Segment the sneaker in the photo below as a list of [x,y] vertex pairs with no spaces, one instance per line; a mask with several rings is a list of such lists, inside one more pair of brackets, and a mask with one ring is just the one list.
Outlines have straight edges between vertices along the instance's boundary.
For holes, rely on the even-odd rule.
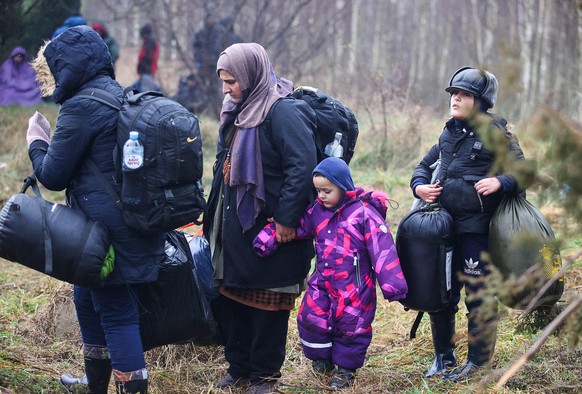
[[223,388],[235,386],[240,386],[244,385],[248,383],[248,379],[244,378],[236,378],[231,375],[227,372],[215,385],[215,388]]
[[351,369],[340,367],[338,369],[332,378],[330,382],[330,386],[334,389],[343,389],[349,387],[353,382],[355,378],[355,374],[356,370],[355,369]]
[[312,368],[315,373],[320,374],[327,374],[335,370],[335,366],[331,360],[327,359],[324,360],[322,359],[318,360],[313,360],[312,363]]
[[75,389],[80,388],[84,386],[88,387],[88,382],[86,374],[82,378],[78,378],[69,373],[65,373],[61,375],[60,380],[61,385],[70,392]]
[[275,388],[275,387],[277,383],[276,381],[262,381],[262,382],[255,384],[251,385],[246,392],[246,394],[267,394],[276,393]]

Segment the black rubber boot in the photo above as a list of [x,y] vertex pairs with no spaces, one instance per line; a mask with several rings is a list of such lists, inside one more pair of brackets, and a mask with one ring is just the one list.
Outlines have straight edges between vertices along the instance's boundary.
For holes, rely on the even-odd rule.
[[493,354],[496,341],[497,327],[497,322],[496,318],[483,323],[477,323],[473,317],[469,313],[468,328],[468,356],[467,361],[463,366],[451,373],[444,376],[443,379],[458,382],[468,379],[484,366],[490,363]]
[[107,394],[112,370],[111,361],[109,358],[105,359],[94,359],[85,357],[84,362],[88,385],[90,394]]
[[447,370],[454,367],[456,363],[456,357],[454,353],[455,315],[434,315],[430,314],[431,330],[435,355],[434,361],[425,376],[429,378],[439,375],[445,374]]
[[355,379],[356,369],[345,368],[338,366],[337,370],[331,379],[329,384],[332,389],[343,389],[348,387],[353,383]]

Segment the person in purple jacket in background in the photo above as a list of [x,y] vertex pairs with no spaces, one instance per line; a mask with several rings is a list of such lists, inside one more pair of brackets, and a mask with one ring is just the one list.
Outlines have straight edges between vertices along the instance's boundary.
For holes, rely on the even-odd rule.
[[[346,388],[354,382],[356,370],[363,366],[366,353],[372,338],[372,324],[376,308],[376,278],[385,299],[393,301],[405,298],[408,288],[402,272],[392,235],[385,222],[387,197],[386,193],[355,187],[347,164],[339,158],[331,157],[321,161],[313,171],[313,182],[318,198],[306,210],[296,231],[297,239],[314,237],[317,257],[315,269],[308,281],[308,288],[302,301],[297,318],[300,338],[304,353],[311,360],[314,371],[321,374],[334,373],[329,386],[337,389]],[[275,226],[271,222],[256,237],[253,244],[255,252],[261,256],[267,256],[274,253],[278,246],[275,237]]]
[[18,105],[21,106],[30,106],[38,104],[42,102],[40,86],[36,79],[35,71],[29,63],[27,51],[23,47],[17,46],[12,51],[9,59],[3,62],[0,68],[0,106]]

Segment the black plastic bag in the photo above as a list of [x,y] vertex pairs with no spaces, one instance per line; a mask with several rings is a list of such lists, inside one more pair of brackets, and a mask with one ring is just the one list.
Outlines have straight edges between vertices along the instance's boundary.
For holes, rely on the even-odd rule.
[[[517,278],[519,283],[523,283],[523,289],[510,295],[502,294],[499,298],[502,303],[510,308],[524,309],[541,288],[558,272],[562,265],[559,251],[555,243],[555,236],[551,227],[541,212],[532,204],[520,195],[504,198],[490,221],[489,246],[489,252],[493,263],[500,271],[505,279],[512,277]],[[546,292],[535,308],[549,308],[560,299],[564,289],[564,279],[560,277]],[[536,269],[544,271],[538,276],[538,280],[531,280]]]
[[449,304],[451,296],[451,278],[454,223],[450,214],[438,204],[432,204],[409,212],[400,222],[396,236],[396,246],[404,276],[408,285],[408,292],[406,298],[399,301],[405,308],[425,312],[436,312],[446,308]]
[[[110,245],[109,233],[103,224],[91,220],[81,211],[68,206],[47,201],[43,199],[34,176],[29,176],[25,181],[21,192],[12,196],[6,203],[0,212],[0,257],[23,265],[63,281],[86,287],[95,287],[100,285],[102,268]],[[25,194],[29,187],[33,188],[34,196]]]
[[207,298],[211,301],[217,298],[219,294],[219,288],[213,285],[213,274],[214,272],[212,264],[210,248],[207,239],[202,236],[193,236],[187,237],[191,253],[194,261],[195,273],[202,287]]
[[202,345],[215,343],[216,323],[213,317],[208,300],[198,279],[195,274],[194,264],[188,243],[183,233],[178,231],[173,231],[168,233],[166,244],[166,255],[162,264],[158,281],[136,286],[136,290],[140,306],[140,330],[144,351],[164,345],[191,342]]

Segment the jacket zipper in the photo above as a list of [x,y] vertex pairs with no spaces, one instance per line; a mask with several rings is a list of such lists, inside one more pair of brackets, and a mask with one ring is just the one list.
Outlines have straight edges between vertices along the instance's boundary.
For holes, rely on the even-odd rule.
[[355,271],[357,286],[359,287],[361,286],[360,269],[358,257],[357,252],[354,252],[354,263]]
[[[483,213],[484,212],[483,203],[482,199],[479,193],[475,190],[476,193],[480,204],[481,213]],[[477,182],[474,182],[474,186],[476,183]]]

